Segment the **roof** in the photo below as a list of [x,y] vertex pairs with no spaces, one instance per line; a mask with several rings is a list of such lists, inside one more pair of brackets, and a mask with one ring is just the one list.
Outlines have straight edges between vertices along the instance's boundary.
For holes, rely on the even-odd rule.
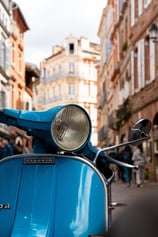
[[22,12],[18,4],[14,2],[12,4],[12,12],[17,11],[18,12],[18,16],[19,15],[25,29],[25,31],[30,30],[29,26],[28,25]]

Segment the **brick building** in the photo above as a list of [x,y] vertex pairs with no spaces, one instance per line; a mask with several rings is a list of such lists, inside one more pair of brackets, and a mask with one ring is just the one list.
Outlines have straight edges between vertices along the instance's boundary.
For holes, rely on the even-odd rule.
[[[109,106],[115,115],[103,126],[111,127],[111,141],[118,142],[127,141],[129,130],[133,123],[142,118],[148,118],[152,123],[152,139],[149,141],[142,144],[147,155],[151,157],[150,170],[151,171],[150,178],[152,179],[156,179],[158,167],[158,144],[157,140],[158,138],[157,134],[158,120],[158,66],[158,46],[157,41],[153,42],[150,36],[150,28],[153,23],[157,25],[158,23],[158,4],[156,0],[145,0],[115,1],[109,0],[104,10],[108,12],[112,6],[113,12],[113,23],[110,38],[112,42],[111,47],[111,55],[116,47],[115,41],[116,39],[116,31],[119,35],[118,43],[119,47],[118,54],[118,65],[113,59],[113,65],[111,68],[119,65],[114,78],[111,74],[109,78],[105,77],[105,85],[106,83],[105,91],[111,90],[107,81],[111,80],[113,85],[113,99],[117,94],[117,102],[115,99],[114,103],[110,104],[108,98],[105,103],[107,107],[107,116],[111,116]],[[110,66],[105,63],[100,70],[104,75],[104,71]],[[103,50],[105,39],[101,39],[101,47]],[[106,29],[105,22],[101,29]],[[104,58],[104,52],[102,52],[101,59]],[[118,14],[116,17],[116,9],[118,9]],[[103,15],[100,22],[102,23],[104,15]],[[116,80],[119,85],[119,87],[116,86]],[[116,88],[119,88],[118,92]]]
[[1,0],[0,3],[0,107],[9,106],[10,99],[9,94],[9,88],[10,70],[10,26],[10,1],[8,0],[5,1]]
[[[26,110],[31,110],[33,105],[32,104],[32,100],[33,96],[32,89],[33,89],[32,85],[35,80],[39,78],[39,69],[34,65],[29,64],[25,65],[24,54],[24,48],[25,50],[24,41],[24,35],[29,29],[28,25],[19,6],[15,2],[7,0],[0,0],[0,107],[3,108],[21,109]],[[16,142],[18,140],[21,144],[25,145],[26,142],[30,140],[23,131],[16,128],[6,126],[5,124],[0,124],[0,136],[3,137],[5,136],[10,137]]]
[[27,101],[25,101],[27,96],[26,97],[25,88],[25,71],[24,50],[24,35],[29,29],[29,28],[25,19],[19,7],[16,3],[12,3],[12,7],[11,32],[11,82],[10,80],[11,102],[10,107],[14,109],[25,109]]

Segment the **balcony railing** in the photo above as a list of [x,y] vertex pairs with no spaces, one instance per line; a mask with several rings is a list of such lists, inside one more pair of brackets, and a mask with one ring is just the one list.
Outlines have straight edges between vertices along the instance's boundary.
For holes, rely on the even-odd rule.
[[62,101],[63,97],[62,99],[62,96],[53,96],[55,97],[47,98],[38,98],[38,102],[37,100],[38,104],[42,104],[45,105],[60,101]]
[[71,73],[60,72],[56,73],[48,77],[43,77],[43,80],[44,84],[50,83],[51,81],[55,81],[60,79],[63,78],[68,78],[72,77],[77,78],[81,78],[82,76],[82,74],[80,73],[75,72],[77,73]]

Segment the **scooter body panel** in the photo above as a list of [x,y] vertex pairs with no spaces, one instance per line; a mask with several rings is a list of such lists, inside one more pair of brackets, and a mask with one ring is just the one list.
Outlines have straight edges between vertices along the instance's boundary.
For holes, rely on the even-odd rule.
[[11,209],[1,209],[0,214],[0,236],[7,237],[19,237],[23,236],[42,237],[87,237],[93,235],[103,235],[106,230],[106,221],[107,217],[106,208],[107,197],[106,192],[107,192],[105,183],[103,178],[92,164],[92,163],[79,157],[48,155],[37,155],[30,154],[8,158],[0,162],[0,183],[1,187],[0,196],[0,204],[9,204]]

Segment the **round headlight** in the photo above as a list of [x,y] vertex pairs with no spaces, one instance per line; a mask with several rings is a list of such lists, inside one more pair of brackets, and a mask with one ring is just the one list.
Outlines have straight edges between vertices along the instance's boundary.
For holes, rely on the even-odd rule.
[[88,114],[80,107],[75,105],[68,105],[63,108],[56,114],[55,118],[52,122],[51,128],[51,132],[53,140],[58,147],[62,150],[69,151],[73,151],[78,149],[82,147],[86,142],[89,137],[91,129],[91,126]]

